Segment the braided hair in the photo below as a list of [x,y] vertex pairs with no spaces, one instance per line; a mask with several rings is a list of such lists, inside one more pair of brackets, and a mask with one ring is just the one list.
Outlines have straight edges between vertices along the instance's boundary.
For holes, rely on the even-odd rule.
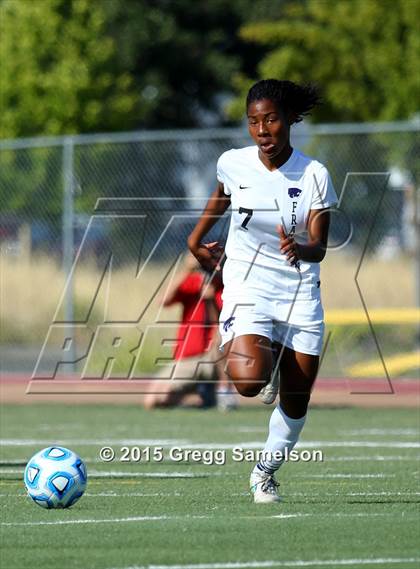
[[251,87],[248,93],[246,101],[246,110],[251,103],[264,99],[272,100],[284,113],[292,112],[292,117],[291,124],[301,122],[306,115],[310,114],[310,112],[321,100],[317,87],[311,84],[299,85],[291,81],[271,79],[266,79],[258,82]]

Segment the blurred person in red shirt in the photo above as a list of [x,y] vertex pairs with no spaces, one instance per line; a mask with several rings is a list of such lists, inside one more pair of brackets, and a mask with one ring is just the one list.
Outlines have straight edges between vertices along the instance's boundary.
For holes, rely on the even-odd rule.
[[229,380],[224,370],[224,366],[218,347],[220,340],[218,329],[219,314],[222,307],[222,293],[223,287],[221,272],[216,272],[211,276],[203,271],[192,254],[187,253],[183,269],[170,285],[162,301],[164,308],[179,303],[182,307],[182,314],[173,355],[174,362],[165,366],[155,375],[144,398],[144,406],[149,409],[159,407],[172,407],[180,404],[187,394],[197,393],[201,399],[201,409],[216,406],[216,386],[219,380],[223,393],[227,392]]

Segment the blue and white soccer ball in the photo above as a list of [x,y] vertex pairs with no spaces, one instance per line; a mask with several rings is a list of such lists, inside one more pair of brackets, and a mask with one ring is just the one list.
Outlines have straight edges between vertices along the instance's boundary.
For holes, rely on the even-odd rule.
[[72,451],[63,447],[53,446],[44,449],[35,454],[29,461],[25,469],[24,480],[29,496],[39,505],[45,508],[64,508],[72,506],[84,493],[87,482],[87,473],[85,465],[79,456]]

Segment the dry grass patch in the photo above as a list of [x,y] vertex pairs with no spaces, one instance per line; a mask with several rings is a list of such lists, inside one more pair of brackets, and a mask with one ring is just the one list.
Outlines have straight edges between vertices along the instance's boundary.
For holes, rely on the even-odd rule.
[[[1,263],[1,299],[2,341],[23,343],[43,340],[50,324],[53,320],[59,305],[65,283],[63,273],[55,260],[46,256],[34,257],[27,263],[4,254]],[[77,267],[74,280],[75,302],[75,319],[85,321],[92,307],[89,321],[93,323],[102,322],[104,317],[112,321],[133,321],[141,315],[142,326],[155,322],[177,321],[179,308],[161,310],[157,297],[150,302],[154,292],[162,285],[164,291],[170,277],[163,266],[148,267],[139,278],[135,278],[135,266],[113,270],[112,280],[106,275],[95,298],[102,275],[94,264]],[[364,262],[358,279],[368,308],[415,306],[413,261],[408,258],[386,261],[369,258]],[[323,300],[326,309],[345,308],[360,308],[361,304],[354,280],[358,259],[339,253],[330,253],[322,265],[322,280]],[[64,313],[62,308],[58,313],[58,319],[62,318]]]

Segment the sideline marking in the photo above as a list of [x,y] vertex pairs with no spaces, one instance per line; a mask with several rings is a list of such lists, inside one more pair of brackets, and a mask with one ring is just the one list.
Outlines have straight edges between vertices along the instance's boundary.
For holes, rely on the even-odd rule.
[[[420,455],[373,455],[368,457],[369,462],[388,462],[403,461],[416,462],[420,460]],[[366,455],[350,455],[338,456],[328,456],[323,462],[352,462],[359,461],[366,462],[367,458]],[[6,468],[14,466],[19,466],[23,468],[26,466],[26,460],[19,459],[17,460],[8,460],[0,461],[0,475],[4,470]],[[103,461],[96,457],[84,456],[84,462],[90,465],[97,464],[104,464]],[[161,464],[166,465],[170,464],[170,460],[164,459]]]
[[[246,450],[261,449],[265,446],[265,441],[242,441],[235,443],[196,443],[186,440],[181,440],[146,442],[141,439],[88,440],[75,440],[60,440],[60,446],[72,445],[79,446],[113,445],[142,446],[160,446],[165,447],[180,446],[186,449],[230,450],[236,447],[240,447]],[[297,444],[295,448],[304,449],[316,448],[321,450],[323,447],[338,448],[420,448],[420,442],[414,441],[409,442],[393,441],[359,441],[321,440],[319,441],[303,441]],[[0,446],[17,446],[48,445],[58,444],[56,440],[48,439],[0,439]]]
[[[60,446],[71,445],[87,446],[92,445],[122,445],[157,446],[161,446],[165,447],[185,445],[189,444],[190,441],[183,439],[140,439],[142,438],[132,439],[125,438],[117,439],[60,439]],[[0,439],[0,446],[18,446],[45,445],[49,446],[57,443],[57,440],[49,438],[31,439],[19,439],[8,438],[4,439]]]
[[201,515],[171,516],[163,515],[161,516],[140,516],[123,518],[105,519],[86,519],[64,520],[49,521],[27,522],[1,522],[0,525],[5,526],[34,526],[57,525],[91,524],[110,523],[134,522],[170,520],[191,519],[206,519],[211,516]]
[[165,520],[172,519],[168,516],[138,516],[136,517],[124,518],[104,519],[100,520],[90,519],[68,520],[45,521],[31,522],[1,522],[1,526],[41,526],[56,525],[101,523],[112,523],[131,522],[152,521]]
[[405,428],[403,429],[374,428],[370,429],[363,429],[341,430],[337,434],[354,436],[355,435],[363,435],[386,436],[392,435],[403,436],[420,436],[420,429]]
[[[217,516],[205,515],[165,516],[140,516],[123,518],[105,519],[81,519],[31,522],[0,522],[1,526],[15,527],[24,526],[68,525],[81,524],[121,523],[152,521],[169,521],[180,520],[217,519]],[[284,519],[310,517],[368,517],[395,517],[395,512],[371,513],[363,513],[365,512],[344,514],[339,513],[333,514],[325,511],[325,513],[291,514],[282,514],[267,516],[239,516],[239,518],[252,520],[259,519]],[[404,515],[404,511],[400,513]],[[234,519],[238,519],[237,515]]]
[[[212,476],[220,476],[223,472],[218,471],[194,473],[192,472],[138,472],[116,471],[101,471],[89,470],[88,476],[96,478],[206,478]],[[6,469],[0,468],[0,474],[23,474],[24,468],[20,469]]]
[[[310,492],[305,493],[303,492],[293,492],[289,493],[284,496],[286,498],[294,496],[297,497],[323,497],[327,496],[342,497],[367,496],[384,496],[393,497],[402,496],[406,497],[411,496],[420,496],[420,492],[389,492],[385,491],[377,492],[350,492],[346,493],[336,492],[329,492],[326,494]],[[144,493],[140,492],[126,492],[118,493],[114,491],[105,492],[86,492],[82,495],[85,497],[106,497],[110,498],[133,497],[183,497],[184,493],[176,492],[171,493],[159,492]],[[27,498],[28,494],[23,492],[19,493],[0,493],[0,497],[17,498]],[[231,496],[250,496],[249,492],[232,493]]]
[[367,459],[369,462],[373,462],[396,461],[400,461],[402,460],[416,462],[420,460],[420,455],[409,456],[399,455],[378,455],[366,457],[367,456],[348,455],[344,456],[330,457],[326,458],[324,462],[338,462],[355,461],[359,461],[366,462]]
[[295,476],[299,478],[316,478],[327,479],[342,478],[346,479],[359,478],[393,478],[397,475],[393,474],[385,474],[381,473],[373,474],[364,474],[336,473],[326,474],[300,474]]
[[240,562],[205,563],[195,564],[173,565],[140,565],[121,567],[111,569],[254,569],[293,567],[301,567],[350,566],[367,565],[413,563],[418,563],[420,558],[363,558],[361,559],[317,560],[299,561],[262,561]]

